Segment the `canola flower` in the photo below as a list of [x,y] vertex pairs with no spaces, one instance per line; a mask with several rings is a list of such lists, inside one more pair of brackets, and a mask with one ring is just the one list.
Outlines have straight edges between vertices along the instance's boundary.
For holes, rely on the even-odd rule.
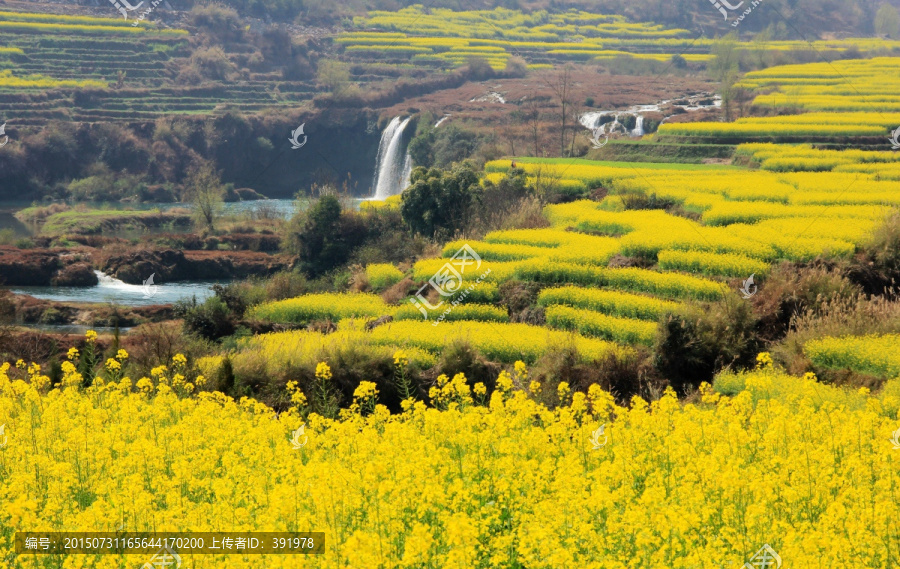
[[[698,403],[680,404],[671,391],[653,403],[636,398],[623,408],[595,385],[586,394],[558,386],[568,402],[550,410],[529,396],[546,391],[521,362],[498,376],[496,391],[469,387],[463,376],[441,376],[432,392],[435,407],[419,401],[397,416],[379,406],[374,385],[359,385],[356,410],[333,420],[289,410],[280,414],[251,399],[234,400],[219,393],[177,393],[162,382],[135,392],[129,379],[83,388],[69,365],[58,387],[40,381],[41,370],[0,366],[0,409],[10,441],[0,454],[5,473],[0,502],[0,549],[12,567],[33,567],[30,556],[9,557],[14,530],[112,531],[125,519],[131,531],[321,531],[327,534],[323,556],[196,556],[190,567],[360,568],[381,567],[617,568],[706,567],[710,560],[740,566],[764,543],[770,543],[790,566],[801,567],[853,557],[856,567],[887,567],[900,542],[893,528],[900,511],[894,490],[900,482],[899,458],[888,441],[897,424],[884,405],[887,397],[843,390],[783,374],[763,356],[756,371],[719,376],[715,384],[742,386],[730,395],[704,384]],[[139,566],[145,558],[77,555],[66,558],[65,567],[121,568]],[[289,435],[304,423],[309,441],[300,451],[292,448]],[[601,451],[592,450],[590,436],[602,425],[611,436]]]
[[839,370],[847,369],[888,379],[900,378],[900,334],[833,337],[827,337],[810,341],[804,345],[804,352],[817,367]]

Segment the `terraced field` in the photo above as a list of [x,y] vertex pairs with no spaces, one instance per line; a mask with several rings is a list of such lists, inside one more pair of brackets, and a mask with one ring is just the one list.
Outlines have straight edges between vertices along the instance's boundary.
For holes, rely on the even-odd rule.
[[310,81],[285,81],[277,77],[258,76],[251,79],[200,87],[176,86],[171,65],[175,59],[189,57],[191,53],[185,30],[161,29],[148,25],[134,27],[121,19],[0,12],[0,29],[4,31],[0,55],[0,104],[5,120],[13,119],[17,126],[40,126],[48,120],[95,122],[142,122],[173,114],[209,114],[226,109],[254,112],[270,107],[303,105],[314,96],[315,84]]
[[[563,13],[536,12],[526,15],[519,11],[500,8],[490,11],[456,11],[413,6],[394,12],[373,11],[366,17],[354,18],[354,25],[360,30],[339,35],[336,41],[344,46],[346,58],[363,62],[377,55],[398,63],[406,62],[443,69],[457,67],[473,56],[481,57],[496,69],[502,69],[513,55],[523,58],[531,68],[542,68],[565,62],[601,62],[620,57],[669,62],[676,53],[689,62],[704,63],[711,60],[712,39],[692,36],[688,30],[667,28],[653,23],[629,22],[623,16],[596,14],[573,10]],[[900,50],[900,42],[861,38],[815,42],[771,41],[760,44],[737,44],[738,51],[761,50],[767,52],[809,51],[825,58],[836,58],[848,50]]]
[[[756,143],[740,145],[737,154],[760,166],[757,170],[733,166],[599,162],[581,159],[515,157],[515,162],[533,184],[540,178],[577,195],[588,195],[594,188],[605,187],[609,194],[601,201],[582,200],[544,207],[551,228],[491,232],[482,239],[446,243],[442,258],[418,261],[409,276],[422,283],[453,266],[453,258],[466,243],[482,259],[476,273],[486,275],[463,304],[451,305],[462,320],[444,331],[445,339],[467,335],[465,321],[478,321],[479,335],[493,328],[497,351],[505,342],[508,350],[535,350],[518,344],[527,335],[505,328],[490,309],[497,301],[497,288],[510,281],[534,282],[543,288],[537,303],[545,309],[546,328],[573,331],[576,343],[592,337],[626,346],[653,344],[659,319],[690,301],[742,302],[737,289],[752,274],[762,284],[773,265],[782,261],[808,261],[818,257],[849,259],[879,223],[900,205],[897,182],[900,177],[900,152],[864,150],[825,150],[806,145]],[[803,115],[750,119],[737,126],[757,120],[762,128],[796,129],[800,137],[804,126],[822,121],[832,127],[866,121],[871,114],[819,113],[807,118]],[[333,298],[304,296],[303,302],[333,320],[397,313],[395,307],[367,305],[369,310],[332,311]],[[888,85],[895,79],[893,62],[877,59],[846,64],[874,84],[882,77]],[[414,331],[405,326],[392,333],[390,323],[381,333],[396,343],[433,351],[436,346],[402,338],[436,334],[425,321]],[[627,203],[637,198],[675,204],[690,216],[678,215],[659,209],[626,209]],[[484,179],[496,182],[511,169],[510,158],[486,163]],[[898,115],[879,115],[866,133],[884,135]],[[683,123],[681,132],[699,132],[709,126],[727,129],[735,125],[719,123]],[[428,302],[444,310],[451,299],[433,285]],[[765,75],[777,77],[807,73],[802,67],[792,66],[787,70],[772,68]],[[466,273],[462,286],[470,286],[475,278]],[[396,199],[379,207],[397,207]],[[271,315],[275,306],[258,309]],[[621,267],[623,259],[638,266]],[[409,308],[405,317],[418,317]],[[316,315],[307,315],[300,320],[314,320]],[[294,320],[275,316],[276,322]],[[812,64],[810,74],[821,68]]]
[[889,133],[900,125],[900,103],[896,95],[900,86],[900,58],[883,57],[866,60],[852,60],[778,67],[747,73],[737,85],[758,92],[752,104],[754,110],[769,112],[802,112],[797,115],[741,118],[732,123],[692,123],[664,124],[659,129],[659,139],[663,141],[733,143],[753,141],[789,142],[840,142],[844,144],[886,146]]

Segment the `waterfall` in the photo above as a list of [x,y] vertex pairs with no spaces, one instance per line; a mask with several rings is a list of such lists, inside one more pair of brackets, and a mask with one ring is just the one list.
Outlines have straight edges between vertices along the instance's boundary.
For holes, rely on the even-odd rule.
[[373,186],[375,200],[382,200],[402,192],[407,161],[411,169],[411,160],[408,155],[404,158],[402,146],[402,139],[406,126],[410,123],[411,116],[401,121],[399,117],[394,117],[382,133],[379,146]]
[[636,114],[636,124],[635,128],[632,132],[632,136],[643,136],[644,134],[643,123],[644,125],[644,118],[641,114]]
[[142,285],[132,285],[110,276],[100,271],[94,271],[94,272],[98,279],[98,286],[102,288],[115,289],[118,291],[129,292],[142,295],[145,289]]
[[411,173],[413,164],[411,156],[407,150],[405,155],[404,162],[402,170],[401,179],[401,183],[399,187],[401,192],[407,188],[410,184]]

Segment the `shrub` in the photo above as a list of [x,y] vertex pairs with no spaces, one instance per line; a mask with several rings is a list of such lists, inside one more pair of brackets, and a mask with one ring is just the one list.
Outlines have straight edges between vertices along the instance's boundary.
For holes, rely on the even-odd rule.
[[291,221],[285,244],[286,248],[300,257],[301,269],[310,276],[318,276],[346,263],[354,249],[364,242],[367,236],[367,230],[359,214],[352,212],[342,212],[339,200],[333,195],[325,195],[317,200],[307,211],[297,213]]
[[401,212],[403,220],[414,232],[428,237],[451,236],[461,229],[468,226],[473,207],[479,198],[479,186],[477,174],[468,167],[458,167],[449,172],[434,168],[428,170],[418,166],[411,175],[411,185],[402,194]]
[[181,310],[185,329],[189,332],[208,340],[216,340],[234,333],[235,327],[231,311],[226,303],[217,296],[209,297],[203,304],[197,304],[195,297],[191,305],[184,305]]
[[721,303],[690,307],[681,313],[668,315],[663,321],[660,334],[654,348],[654,365],[661,375],[667,378],[678,392],[686,393],[689,387],[697,387],[704,381],[711,382],[715,374],[722,369],[738,367],[751,367],[762,346],[755,332],[756,322],[749,304],[741,302],[731,306],[727,299]]

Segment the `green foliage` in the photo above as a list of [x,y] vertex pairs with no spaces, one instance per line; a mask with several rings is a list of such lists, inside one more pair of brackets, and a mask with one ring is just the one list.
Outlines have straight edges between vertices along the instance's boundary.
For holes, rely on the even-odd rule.
[[353,212],[342,212],[340,201],[334,195],[327,195],[318,199],[307,211],[296,214],[291,223],[286,240],[286,248],[300,257],[301,269],[309,276],[316,277],[346,263],[354,249],[364,242],[368,233],[361,217]]
[[480,188],[477,174],[468,167],[462,166],[449,171],[434,168],[428,169],[417,167],[411,175],[411,186],[402,193],[401,213],[404,221],[414,232],[428,237],[451,236],[467,226],[480,197]]
[[416,166],[446,168],[473,155],[480,143],[478,135],[473,132],[463,129],[453,124],[450,124],[439,128],[428,127],[422,132],[417,134],[410,142],[408,150]]
[[183,324],[186,331],[197,335],[208,340],[215,340],[233,334],[235,329],[231,311],[225,301],[214,295],[201,304],[198,304],[195,296],[190,300],[179,301],[173,309],[176,316],[183,318]]
[[214,222],[223,209],[224,188],[221,183],[218,173],[210,163],[205,162],[192,168],[186,182],[187,190],[192,199],[195,209],[195,213],[199,223],[211,231],[214,229]]
[[755,333],[756,321],[750,304],[743,302],[731,305],[728,299],[721,303],[691,307],[680,313],[667,316],[663,321],[654,352],[654,364],[661,375],[669,379],[675,390],[684,393],[690,386],[696,387],[703,381],[711,382],[714,374],[726,368],[737,367],[751,367],[762,346],[758,337]]
[[875,17],[874,25],[876,34],[880,36],[884,36],[893,39],[900,39],[900,15],[897,8],[887,3],[883,3],[880,7]]

